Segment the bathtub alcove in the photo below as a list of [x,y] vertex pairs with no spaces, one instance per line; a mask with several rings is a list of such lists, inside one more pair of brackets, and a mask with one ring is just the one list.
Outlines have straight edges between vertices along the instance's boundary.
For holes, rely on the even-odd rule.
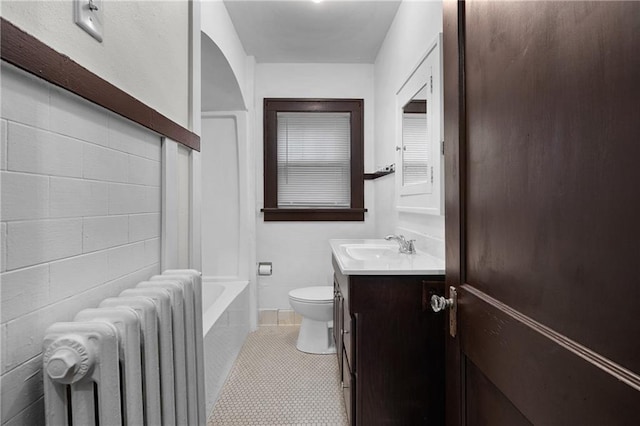
[[255,327],[256,307],[251,265],[255,262],[250,241],[251,229],[251,213],[254,209],[252,200],[249,174],[251,153],[247,142],[247,113],[243,94],[235,74],[223,52],[204,31],[201,35],[202,60],[201,67],[202,82],[201,89],[202,104],[201,125],[201,196],[202,218],[201,225],[203,292],[203,317],[206,411],[210,413],[239,352],[250,330]]

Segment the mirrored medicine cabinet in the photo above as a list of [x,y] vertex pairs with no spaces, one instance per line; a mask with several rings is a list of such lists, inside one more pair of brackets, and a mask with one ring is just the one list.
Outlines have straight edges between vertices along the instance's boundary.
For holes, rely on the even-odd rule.
[[396,198],[398,211],[403,212],[442,215],[444,210],[443,195],[443,160],[442,149],[443,145],[442,82],[441,77],[442,63],[441,59],[442,35],[440,34],[430,44],[419,62],[399,89],[396,95],[397,126],[396,137],[397,167],[396,176]]

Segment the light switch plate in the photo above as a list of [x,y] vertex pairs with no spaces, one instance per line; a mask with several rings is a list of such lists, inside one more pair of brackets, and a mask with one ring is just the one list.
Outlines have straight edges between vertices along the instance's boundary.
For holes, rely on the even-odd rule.
[[102,0],[74,0],[74,16],[76,24],[83,29],[98,41],[102,43],[103,17],[103,4]]

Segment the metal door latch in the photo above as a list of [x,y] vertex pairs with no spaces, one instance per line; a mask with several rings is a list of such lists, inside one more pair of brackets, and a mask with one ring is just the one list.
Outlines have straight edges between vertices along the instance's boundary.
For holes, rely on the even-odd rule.
[[445,310],[446,309],[450,309],[449,316],[449,330],[452,337],[456,337],[457,325],[457,293],[455,287],[451,286],[449,290],[450,298],[446,298],[442,296],[432,295],[430,303],[433,311],[437,313]]

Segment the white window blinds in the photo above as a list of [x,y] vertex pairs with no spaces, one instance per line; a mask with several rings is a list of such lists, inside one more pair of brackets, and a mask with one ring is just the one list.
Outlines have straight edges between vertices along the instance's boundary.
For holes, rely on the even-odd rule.
[[302,112],[278,112],[277,115],[278,207],[313,208],[350,208],[351,183],[350,178],[350,113]]
[[404,185],[411,184],[427,181],[429,177],[428,173],[430,159],[429,156],[429,147],[427,131],[427,115],[418,113],[403,113],[402,135],[403,147],[403,159],[402,163],[403,171],[402,176]]

